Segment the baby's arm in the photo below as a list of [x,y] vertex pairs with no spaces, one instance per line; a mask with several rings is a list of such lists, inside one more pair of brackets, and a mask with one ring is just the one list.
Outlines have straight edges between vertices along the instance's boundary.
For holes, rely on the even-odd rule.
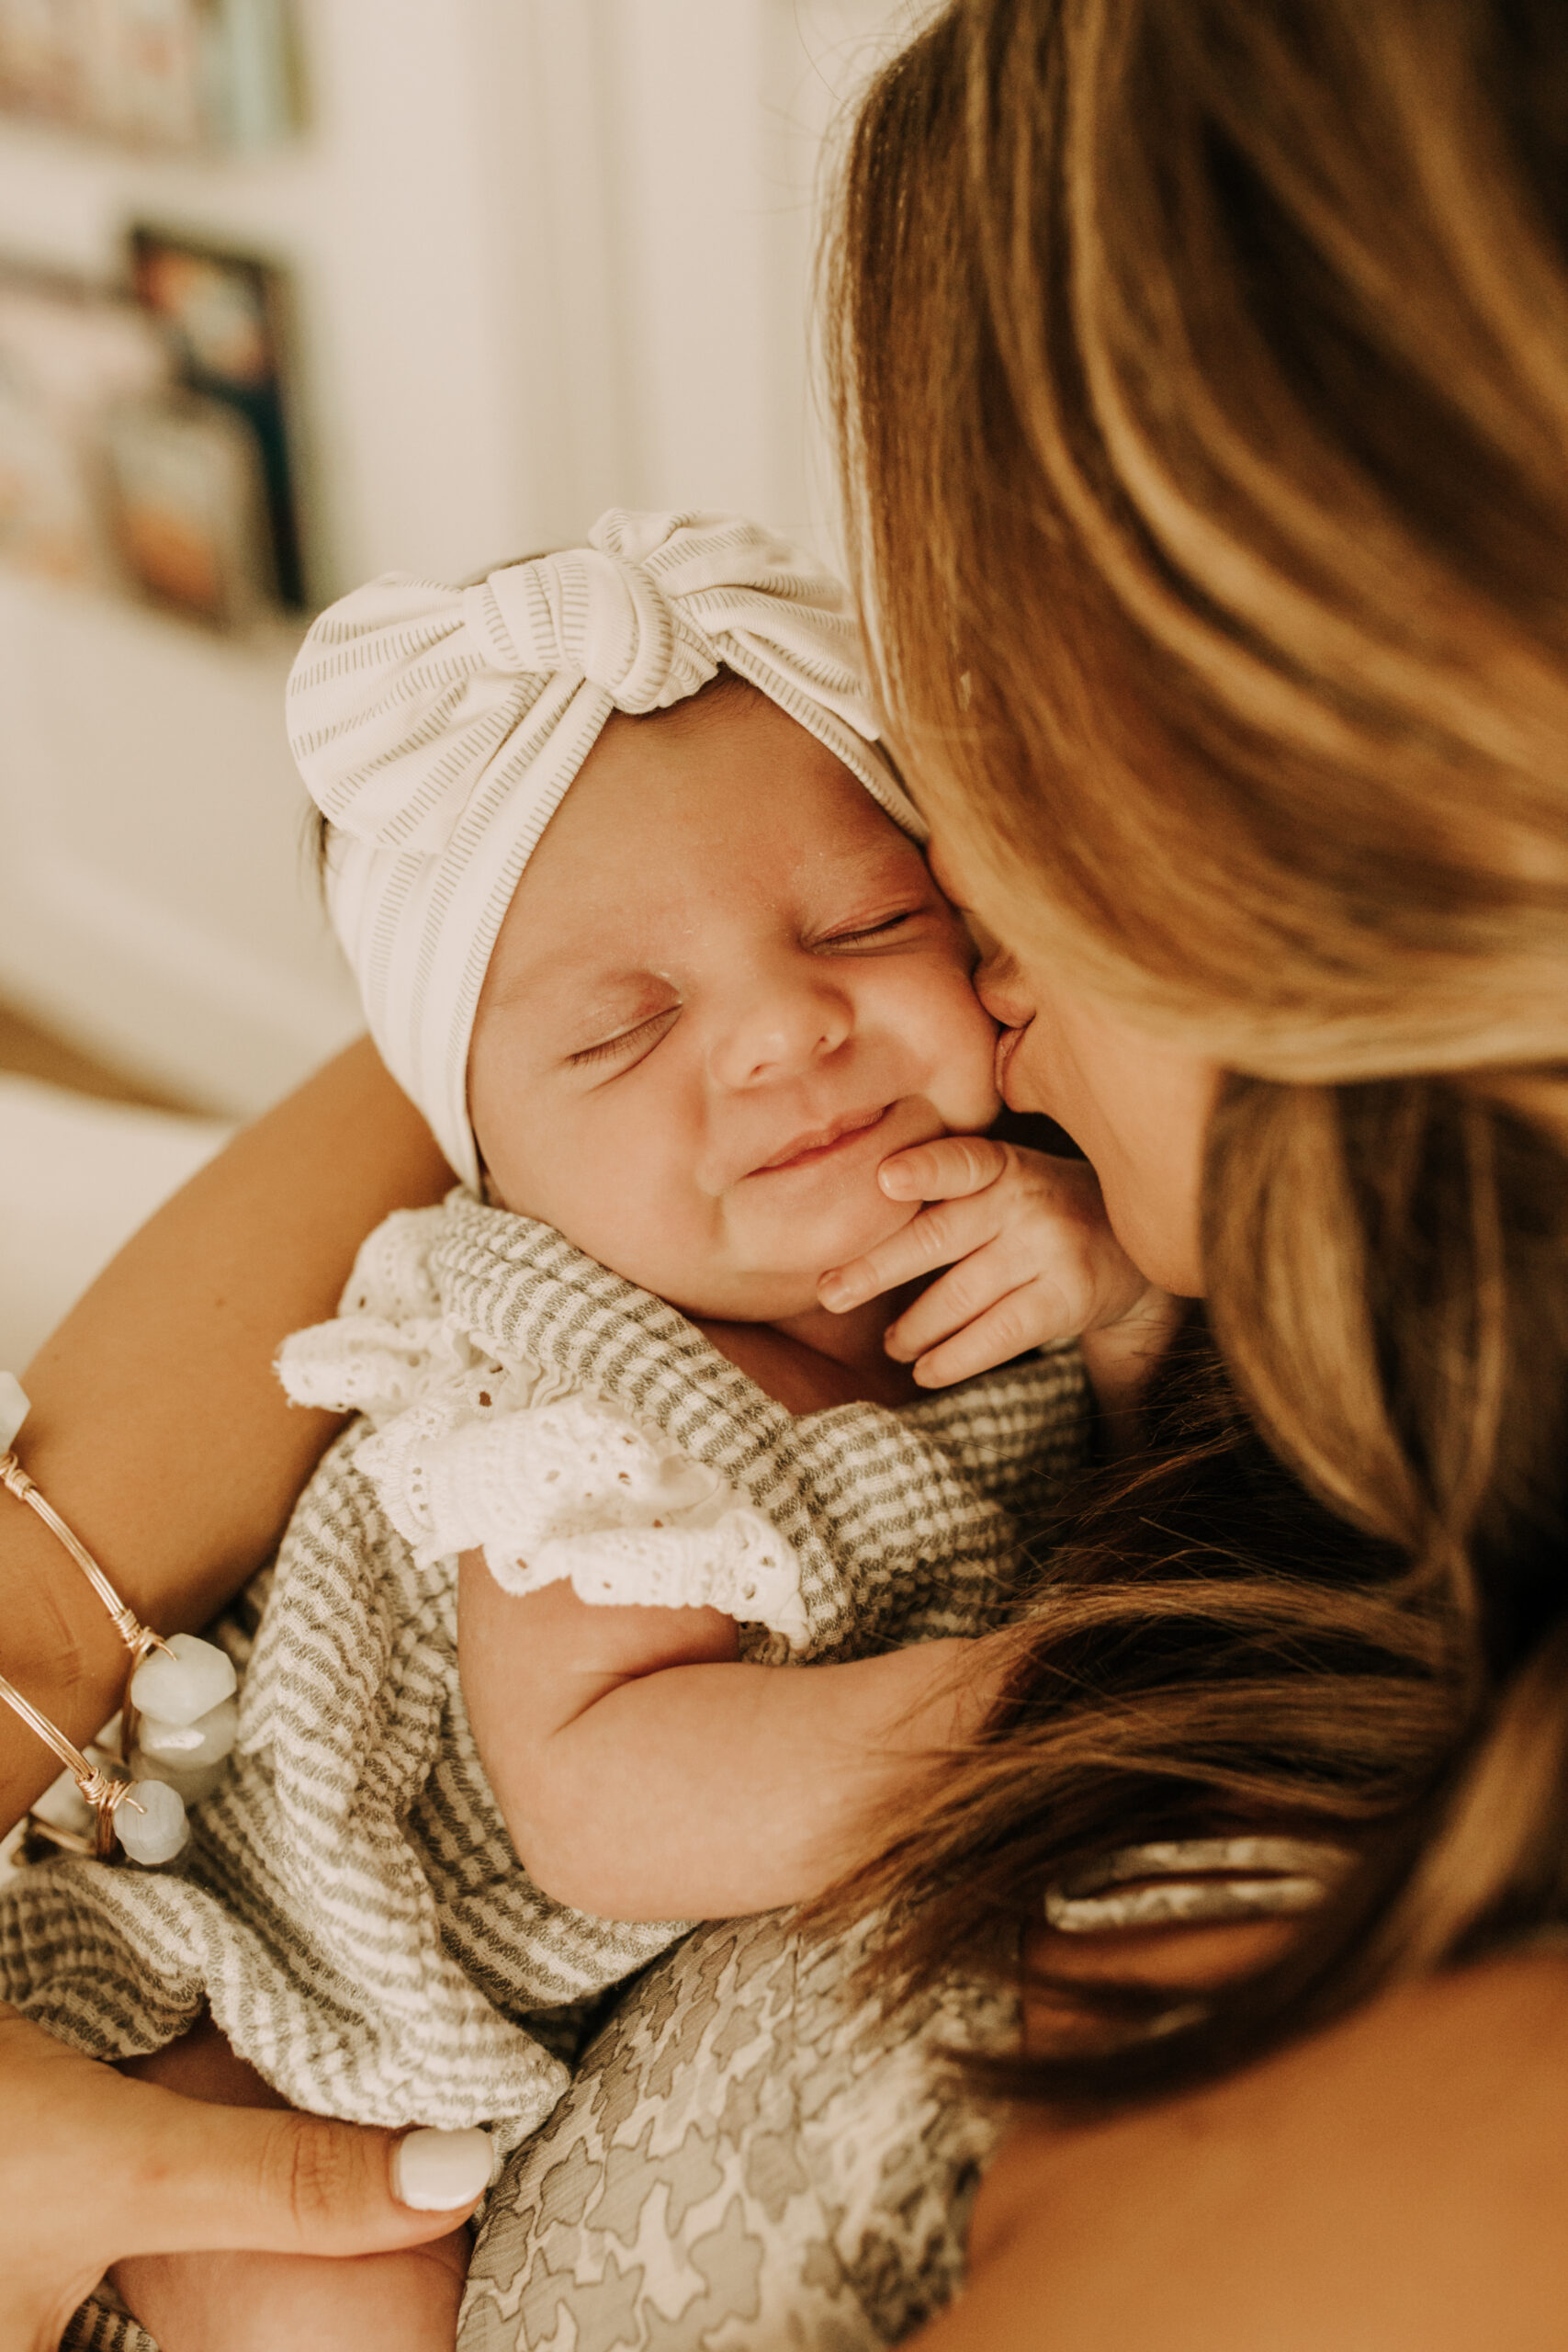
[[788,1905],[821,1893],[874,1845],[876,1829],[943,1751],[977,1732],[998,1693],[1006,1649],[995,1642],[942,1640],[854,1662],[787,1668],[739,1662],[735,1622],[715,1611],[588,1606],[563,1581],[521,1598],[501,1590],[479,1553],[463,1555],[459,1592],[459,1657],[464,1694],[486,1772],[518,1852],[537,1884],[555,1899],[599,1916],[626,1919],[730,1917]]

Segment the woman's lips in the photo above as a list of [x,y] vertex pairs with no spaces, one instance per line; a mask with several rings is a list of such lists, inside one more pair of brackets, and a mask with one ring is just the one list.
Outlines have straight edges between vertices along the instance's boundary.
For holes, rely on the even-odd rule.
[[867,1112],[851,1114],[829,1126],[807,1132],[793,1139],[781,1152],[750,1171],[753,1174],[775,1173],[816,1165],[838,1154],[844,1153],[881,1125],[890,1106],[883,1105]]
[[997,1091],[1010,1109],[1020,1110],[1031,1107],[1015,1101],[1009,1092],[1007,1082],[1012,1060],[1028,1027],[1028,1023],[1017,1027],[1004,1028],[998,1039],[995,1050],[994,1080]]

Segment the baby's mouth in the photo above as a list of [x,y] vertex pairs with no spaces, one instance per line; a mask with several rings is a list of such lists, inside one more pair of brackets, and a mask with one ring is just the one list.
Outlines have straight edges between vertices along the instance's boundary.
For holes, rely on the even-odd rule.
[[827,1126],[799,1134],[771,1158],[757,1165],[750,1173],[775,1172],[817,1164],[849,1148],[882,1123],[890,1106],[884,1104],[863,1112],[849,1114]]

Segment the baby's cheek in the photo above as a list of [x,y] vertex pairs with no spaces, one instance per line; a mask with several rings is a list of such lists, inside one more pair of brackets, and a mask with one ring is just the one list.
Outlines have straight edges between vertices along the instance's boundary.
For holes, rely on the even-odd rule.
[[988,1126],[1002,1106],[995,1083],[995,1053],[998,1030],[964,978],[948,990],[940,1051],[934,1057],[931,1098],[952,1133],[981,1132]]

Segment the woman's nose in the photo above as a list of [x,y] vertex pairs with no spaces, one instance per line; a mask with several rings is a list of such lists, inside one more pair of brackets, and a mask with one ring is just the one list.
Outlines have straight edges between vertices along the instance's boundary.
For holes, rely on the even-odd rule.
[[813,974],[806,978],[759,987],[732,1001],[712,1052],[710,1067],[716,1081],[729,1090],[739,1090],[800,1075],[812,1069],[845,1042],[853,1027],[852,1010],[842,991]]
[[987,948],[975,972],[973,985],[987,1012],[1004,1028],[1022,1026],[1033,1009],[1025,1002],[1019,967],[1009,952],[993,944]]

